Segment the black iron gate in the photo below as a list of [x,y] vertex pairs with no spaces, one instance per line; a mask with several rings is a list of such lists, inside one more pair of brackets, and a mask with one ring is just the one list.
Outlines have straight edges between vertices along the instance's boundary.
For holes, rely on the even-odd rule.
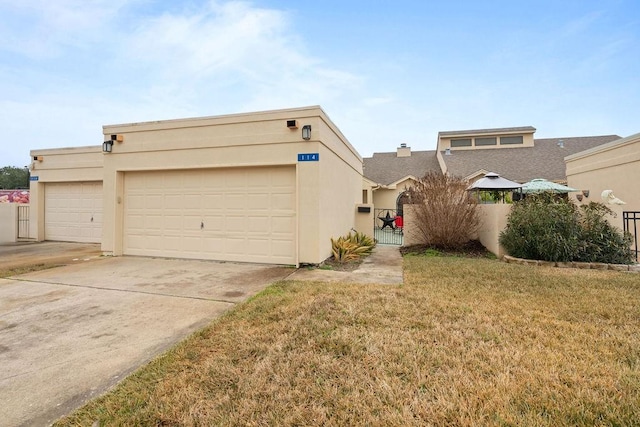
[[640,212],[636,211],[624,211],[623,214],[623,227],[624,231],[630,233],[632,236],[632,249],[634,252],[636,257],[636,261],[640,261],[638,257],[640,251],[638,247],[638,228],[640,220]]
[[403,218],[397,214],[396,209],[374,209],[374,237],[379,244],[403,245]]

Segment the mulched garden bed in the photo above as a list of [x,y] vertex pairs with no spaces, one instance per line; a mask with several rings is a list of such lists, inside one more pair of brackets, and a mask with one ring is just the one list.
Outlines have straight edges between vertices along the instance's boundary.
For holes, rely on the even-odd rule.
[[489,251],[478,241],[474,240],[467,243],[464,247],[455,249],[439,248],[427,245],[416,245],[405,247],[401,247],[400,251],[402,255],[412,254],[417,255],[440,256],[455,256],[469,258],[495,258],[495,255]]

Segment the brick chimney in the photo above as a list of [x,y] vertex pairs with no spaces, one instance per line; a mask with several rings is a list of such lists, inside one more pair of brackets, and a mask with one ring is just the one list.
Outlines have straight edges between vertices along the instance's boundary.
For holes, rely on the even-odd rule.
[[401,143],[399,148],[398,146],[397,151],[397,157],[410,157],[411,155],[411,148],[406,145],[408,144],[404,143]]

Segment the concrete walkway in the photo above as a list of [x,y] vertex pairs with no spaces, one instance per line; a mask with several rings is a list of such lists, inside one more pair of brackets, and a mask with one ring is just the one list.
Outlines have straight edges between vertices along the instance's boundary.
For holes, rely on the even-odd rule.
[[399,250],[399,246],[391,245],[377,245],[374,249],[372,254],[365,259],[358,269],[350,272],[327,270],[316,268],[311,269],[301,268],[297,270],[286,279],[288,280],[314,281],[323,282],[337,282],[371,284],[387,284],[394,285],[403,284],[403,280],[402,257]]

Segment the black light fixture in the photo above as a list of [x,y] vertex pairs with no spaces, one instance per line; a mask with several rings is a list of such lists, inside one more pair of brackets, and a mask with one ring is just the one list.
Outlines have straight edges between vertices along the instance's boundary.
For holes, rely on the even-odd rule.
[[108,141],[104,141],[102,147],[102,151],[105,153],[111,153],[112,151],[113,144],[113,140],[106,140]]
[[305,140],[309,140],[311,137],[311,125],[304,125],[302,128],[302,138]]

